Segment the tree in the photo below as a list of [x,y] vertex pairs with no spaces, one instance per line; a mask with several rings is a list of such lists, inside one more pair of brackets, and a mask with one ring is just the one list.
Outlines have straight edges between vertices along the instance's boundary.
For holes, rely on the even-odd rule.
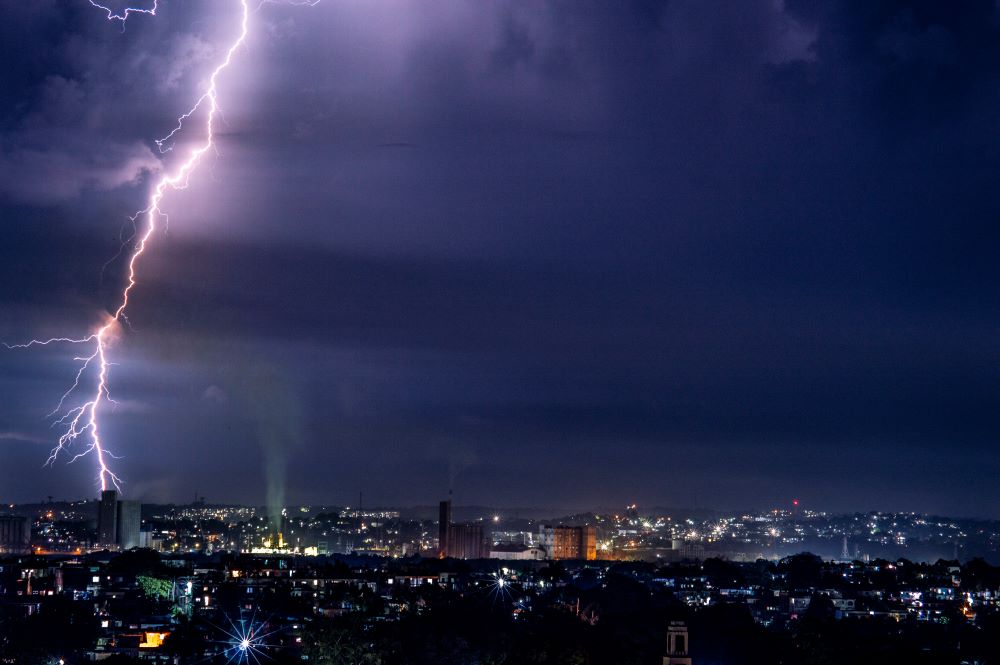
[[137,583],[147,597],[157,600],[164,600],[170,597],[173,588],[173,584],[172,580],[141,575],[136,578]]
[[377,648],[370,640],[365,640],[359,631],[333,627],[330,623],[318,623],[304,637],[303,656],[307,657],[309,662],[319,665],[382,665],[384,661]]

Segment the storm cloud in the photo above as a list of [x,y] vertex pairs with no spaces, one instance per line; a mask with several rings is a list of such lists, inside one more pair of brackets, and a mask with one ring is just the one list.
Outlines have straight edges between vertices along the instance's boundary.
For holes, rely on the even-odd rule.
[[[219,85],[224,117],[217,149],[185,190],[168,195],[169,226],[143,260],[131,321],[114,348],[113,390],[145,408],[106,413],[104,428],[122,474],[144,498],[266,501],[260,428],[273,414],[250,387],[255,367],[267,367],[295,415],[285,468],[288,501],[349,502],[363,489],[367,503],[427,503],[445,492],[457,458],[456,499],[462,503],[588,507],[622,503],[765,507],[796,497],[817,508],[925,510],[997,515],[995,420],[1000,402],[996,187],[1000,150],[995,127],[1000,87],[1000,16],[993,2],[630,2],[324,2],[312,8],[266,4],[252,16],[250,38]],[[190,104],[234,26],[236,2],[162,2],[160,16],[131,18],[124,33],[80,2],[15,6],[0,27],[4,102],[0,120],[0,338],[10,341],[89,328],[114,301],[123,266],[113,258],[156,172],[175,163],[154,144]],[[93,492],[87,461],[43,471],[37,439],[53,436],[42,418],[73,378],[72,349],[0,353],[0,429],[26,438],[0,446],[0,465],[16,470],[2,494],[12,500]]]

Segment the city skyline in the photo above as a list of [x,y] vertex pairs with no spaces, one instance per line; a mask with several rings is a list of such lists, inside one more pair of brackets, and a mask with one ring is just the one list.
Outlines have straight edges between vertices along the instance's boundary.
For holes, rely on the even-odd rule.
[[[1000,101],[1000,16],[994,3],[889,2],[870,7],[844,2],[533,4],[398,1],[381,4],[268,2],[248,13],[250,30],[218,84],[221,122],[215,148],[188,187],[164,200],[170,230],[157,229],[141,267],[125,324],[108,330],[112,403],[101,407],[101,425],[127,500],[181,502],[197,493],[250,504],[350,503],[360,490],[383,505],[431,504],[452,488],[465,504],[586,507],[627,504],[706,508],[787,506],[791,500],[837,512],[879,510],[997,518],[1000,512],[994,414],[1000,406],[1000,270],[995,259],[1000,140],[991,120]],[[0,336],[3,343],[93,334],[116,312],[127,277],[120,235],[198,137],[184,136],[173,153],[156,144],[198,98],[238,33],[241,2],[159,3],[156,15],[134,14],[121,25],[87,2],[17,4],[0,26],[1,86],[8,94],[0,122]],[[92,458],[41,468],[61,432],[45,418],[77,374],[79,348],[0,349],[0,496],[17,504],[47,496],[97,496]]]
[[1,513],[0,555],[27,552],[58,559],[105,551],[151,550],[181,557],[244,554],[300,557],[359,556],[380,559],[486,559],[532,561],[558,560],[647,562],[656,564],[716,560],[745,562],[776,561],[803,554],[839,562],[904,561],[932,564],[940,561],[997,563],[1000,521],[937,515],[875,511],[841,514],[793,506],[788,509],[725,511],[677,509],[632,504],[611,509],[561,513],[537,509],[501,509],[483,506],[453,506],[449,498],[434,506],[347,506],[323,505],[272,507],[205,502],[160,505],[118,500],[116,490],[105,490],[99,500],[59,501],[50,497],[39,503],[8,504]]

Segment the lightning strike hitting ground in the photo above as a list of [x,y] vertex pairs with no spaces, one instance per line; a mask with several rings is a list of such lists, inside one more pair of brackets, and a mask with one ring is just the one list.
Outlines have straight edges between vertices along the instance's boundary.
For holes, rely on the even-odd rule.
[[[120,478],[109,468],[108,459],[114,457],[107,449],[100,436],[98,417],[102,404],[107,401],[113,404],[108,386],[109,361],[106,353],[120,322],[128,323],[126,313],[131,293],[136,284],[137,265],[156,229],[158,219],[167,217],[160,207],[168,190],[185,188],[192,173],[202,158],[214,145],[214,125],[219,108],[217,96],[217,81],[247,37],[250,8],[247,0],[238,0],[240,8],[239,34],[228,48],[223,59],[211,73],[205,90],[190,109],[179,117],[175,128],[165,137],[156,142],[162,153],[173,149],[173,138],[183,129],[185,121],[207,104],[204,139],[189,150],[186,159],[172,171],[161,176],[151,192],[147,207],[133,215],[132,221],[144,220],[145,225],[128,260],[127,279],[117,308],[96,331],[83,337],[59,337],[43,340],[32,340],[24,344],[4,345],[8,348],[26,348],[60,343],[86,345],[91,344],[92,352],[75,358],[80,365],[73,383],[49,415],[58,417],[53,425],[63,425],[65,429],[45,462],[50,465],[79,438],[85,436],[89,443],[71,458],[70,463],[93,452],[97,462],[99,487],[104,491],[111,483],[120,490]],[[126,8],[117,12],[92,0],[90,4],[106,13],[108,20],[120,21],[123,25],[133,13],[155,16],[157,9],[156,0],[147,8]],[[95,373],[96,388],[87,400],[65,411],[64,404],[80,386],[81,380],[90,369]],[[315,5],[319,0],[287,0],[282,4]]]

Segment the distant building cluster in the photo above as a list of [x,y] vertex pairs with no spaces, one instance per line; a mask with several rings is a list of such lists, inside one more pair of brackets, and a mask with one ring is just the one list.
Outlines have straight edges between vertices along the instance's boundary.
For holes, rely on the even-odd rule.
[[505,560],[563,560],[568,559],[597,560],[597,538],[595,526],[559,526],[541,525],[536,539],[529,534],[521,534],[523,542],[510,542],[496,541],[495,534],[486,534],[483,521],[456,523],[452,522],[452,505],[450,499],[439,502],[437,555],[441,558],[473,559],[486,558]]
[[146,506],[120,498],[115,490],[108,490],[98,500],[11,507],[0,518],[0,549],[4,552],[82,553],[93,550],[144,547],[167,553],[220,552],[318,555],[351,553],[385,557],[486,558],[509,561],[600,560],[667,562],[713,558],[737,561],[775,560],[805,550],[839,561],[869,561],[877,558],[922,560],[987,558],[1000,554],[1000,523],[934,517],[912,513],[865,513],[837,515],[808,511],[771,511],[733,515],[706,513],[644,514],[634,505],[612,514],[587,513],[547,519],[490,513],[482,514],[455,507],[450,499],[439,503],[435,512],[374,508],[310,506],[288,507],[277,517],[255,507],[209,505],[201,501],[185,506]]

